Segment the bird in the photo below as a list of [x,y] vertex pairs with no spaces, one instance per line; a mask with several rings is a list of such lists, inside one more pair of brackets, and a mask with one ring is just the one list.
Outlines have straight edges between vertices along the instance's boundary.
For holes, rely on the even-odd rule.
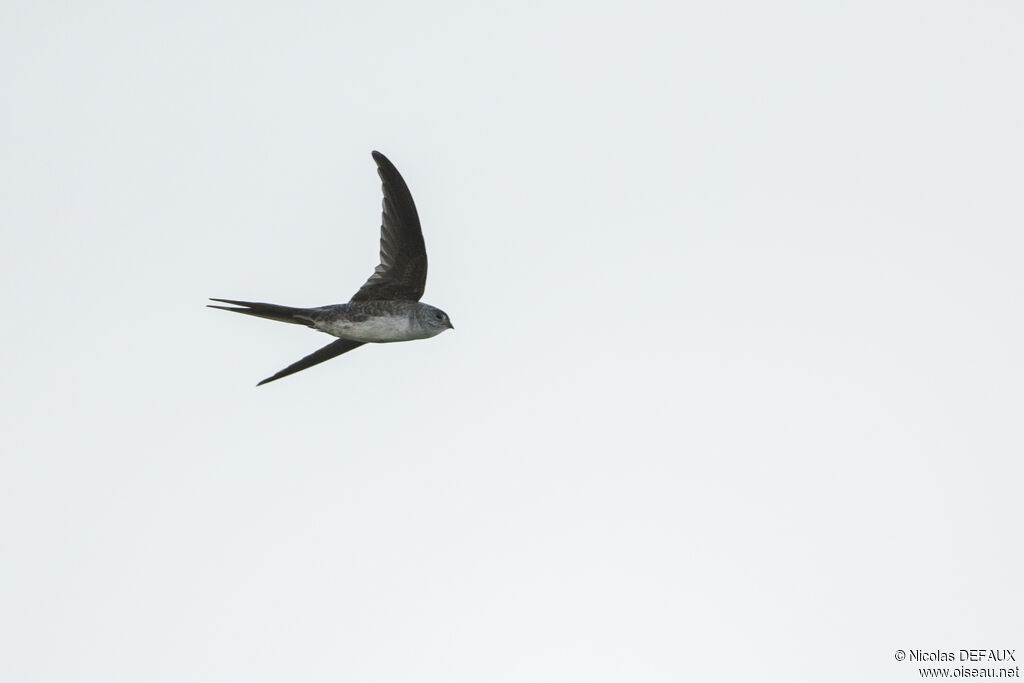
[[432,338],[453,327],[447,312],[420,301],[425,289],[427,270],[427,257],[419,217],[411,194],[405,181],[392,162],[378,151],[373,151],[372,156],[382,183],[383,194],[379,265],[348,303],[302,308],[265,303],[217,298],[209,299],[223,305],[208,304],[208,307],[294,324],[304,325],[338,338],[332,342],[258,383],[260,387],[351,351],[367,343],[387,343]]

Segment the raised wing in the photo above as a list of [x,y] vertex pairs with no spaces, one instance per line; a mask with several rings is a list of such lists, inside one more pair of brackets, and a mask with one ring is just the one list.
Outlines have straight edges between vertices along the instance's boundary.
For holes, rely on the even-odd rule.
[[375,150],[372,154],[378,168],[378,173],[382,180],[383,202],[380,248],[380,263],[362,288],[352,297],[351,301],[390,300],[407,300],[418,301],[424,293],[427,271],[427,257],[418,215],[410,192],[404,180],[392,163],[383,155]]

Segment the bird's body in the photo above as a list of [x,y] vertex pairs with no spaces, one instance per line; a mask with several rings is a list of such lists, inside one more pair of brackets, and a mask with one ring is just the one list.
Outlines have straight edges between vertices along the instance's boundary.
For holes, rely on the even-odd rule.
[[339,339],[259,383],[270,382],[342,354],[366,343],[386,343],[430,338],[453,327],[447,315],[439,309],[419,301],[425,286],[427,261],[418,216],[407,186],[394,166],[381,153],[373,152],[383,182],[384,200],[381,234],[381,263],[363,286],[349,302],[312,308],[299,308],[264,303],[222,299],[211,300],[232,305],[211,307],[294,324],[305,325]]
[[448,328],[425,324],[424,319],[438,319],[442,312],[430,305],[412,301],[365,301],[329,306],[318,308],[314,328],[339,338],[362,342],[383,343],[424,339],[435,336]]

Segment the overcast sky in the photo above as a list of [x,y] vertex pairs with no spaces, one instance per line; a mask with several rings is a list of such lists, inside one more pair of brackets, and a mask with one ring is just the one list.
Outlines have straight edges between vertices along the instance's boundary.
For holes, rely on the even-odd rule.
[[[0,13],[0,284],[5,292],[0,377],[0,679],[13,682],[292,682],[915,681],[917,665],[893,660],[896,649],[1014,648],[1024,654],[1024,556],[1021,545],[1024,250],[1024,8],[1017,2],[527,2],[494,6],[468,2],[1,2]],[[205,309],[206,296],[310,306],[347,301],[376,266],[381,196],[370,150],[384,151],[407,179],[419,208],[431,265],[424,301],[448,311],[457,329],[427,341],[368,347],[257,390],[255,383],[331,340],[309,329]]]

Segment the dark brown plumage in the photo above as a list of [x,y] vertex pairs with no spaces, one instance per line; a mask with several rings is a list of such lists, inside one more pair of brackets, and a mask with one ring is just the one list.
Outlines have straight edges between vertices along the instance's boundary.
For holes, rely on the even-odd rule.
[[378,167],[378,173],[382,181],[383,199],[380,250],[380,263],[367,281],[350,301],[393,300],[407,300],[418,301],[424,293],[427,273],[427,256],[417,211],[411,194],[404,180],[392,163],[381,153],[373,150],[372,155]]
[[427,270],[427,256],[418,214],[410,192],[404,180],[392,163],[381,153],[374,151],[372,155],[382,181],[383,201],[379,264],[370,277],[348,303],[308,308],[299,308],[266,303],[216,298],[211,300],[230,306],[214,305],[210,307],[283,322],[305,325],[340,338],[258,383],[265,384],[313,366],[371,342],[380,343],[427,338],[454,327],[444,311],[418,301],[424,293]]

